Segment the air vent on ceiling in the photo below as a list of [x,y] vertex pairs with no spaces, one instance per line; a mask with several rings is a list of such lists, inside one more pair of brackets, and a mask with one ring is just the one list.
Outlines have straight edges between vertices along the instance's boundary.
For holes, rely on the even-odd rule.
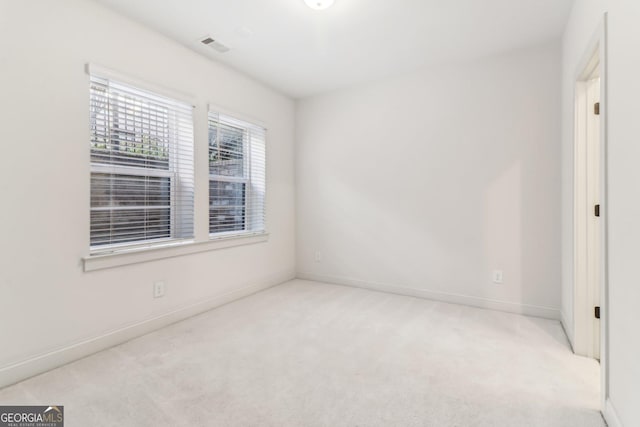
[[202,38],[201,37],[200,42],[204,45],[210,47],[218,52],[223,53],[227,52],[231,49],[219,41],[217,41],[210,36],[206,36]]

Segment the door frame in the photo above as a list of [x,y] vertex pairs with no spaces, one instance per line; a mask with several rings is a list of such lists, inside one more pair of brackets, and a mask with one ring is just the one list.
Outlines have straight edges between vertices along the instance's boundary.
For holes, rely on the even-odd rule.
[[573,261],[573,324],[574,350],[577,354],[593,357],[593,310],[595,298],[591,295],[584,282],[580,283],[581,276],[577,274],[579,252],[584,249],[580,246],[587,243],[578,239],[578,229],[584,222],[585,215],[584,206],[577,206],[578,188],[582,183],[578,182],[577,156],[579,144],[585,144],[585,132],[580,129],[580,125],[585,125],[585,104],[580,105],[581,97],[586,96],[587,82],[597,68],[600,79],[600,174],[599,178],[600,208],[599,230],[600,238],[599,280],[600,322],[601,408],[605,410],[609,394],[608,379],[609,375],[608,356],[609,343],[608,324],[609,315],[608,294],[608,213],[607,147],[608,143],[607,62],[607,14],[605,13],[595,33],[585,51],[574,75],[574,85],[573,172]]

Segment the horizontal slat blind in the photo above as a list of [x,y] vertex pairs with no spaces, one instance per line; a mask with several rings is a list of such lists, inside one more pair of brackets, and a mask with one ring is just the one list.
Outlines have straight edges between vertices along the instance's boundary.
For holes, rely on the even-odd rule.
[[265,173],[265,156],[266,130],[257,125],[215,112],[209,112],[209,230],[212,237],[237,234],[265,232],[265,194],[266,190]]
[[193,171],[193,113],[190,105],[121,83],[91,75],[90,81],[91,175],[91,213],[90,244],[92,252],[110,250],[123,246],[157,244],[168,240],[189,238],[193,237],[194,176]]

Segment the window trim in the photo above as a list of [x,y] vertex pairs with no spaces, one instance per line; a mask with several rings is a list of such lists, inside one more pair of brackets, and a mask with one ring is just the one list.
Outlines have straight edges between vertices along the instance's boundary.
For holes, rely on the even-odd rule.
[[262,128],[266,131],[270,130],[269,129],[265,122],[249,115],[239,113],[233,110],[217,104],[209,102],[206,106],[207,108],[207,117],[210,112],[212,112],[230,116],[236,119],[250,123],[254,125]]
[[193,109],[196,108],[196,97],[191,94],[179,91],[160,85],[149,82],[148,80],[125,74],[94,63],[87,63],[85,66],[85,72],[87,76],[93,75],[107,79],[112,80],[142,89],[166,97],[191,105]]
[[[271,237],[265,221],[265,230],[259,232],[251,231],[209,234],[207,226],[206,233],[202,233],[196,224],[193,238],[187,239],[166,239],[162,241],[137,245],[128,245],[124,247],[106,247],[102,250],[90,251],[90,247],[86,246],[86,255],[81,257],[81,267],[84,272],[88,272],[148,262],[216,250],[268,242]],[[197,169],[198,135],[198,125],[203,117],[207,124],[209,111],[214,111],[234,117],[262,127],[265,131],[269,128],[260,120],[211,103],[205,103],[201,108],[196,106],[196,97],[190,94],[170,89],[164,86],[152,83],[145,79],[136,78],[93,63],[88,63],[84,66],[88,83],[89,76],[93,75],[114,80],[184,102],[194,107],[194,168]],[[131,166],[98,164],[96,169],[92,169],[89,164],[89,170],[111,173],[117,170],[130,174],[136,168]],[[204,183],[198,183],[197,172],[194,177],[194,185],[198,193],[197,187]],[[199,215],[197,202],[194,206],[196,223]],[[151,176],[150,169],[144,169],[144,174]],[[166,171],[158,170],[160,176],[165,176]],[[205,181],[208,189],[209,180]]]
[[269,232],[236,234],[232,236],[219,236],[213,239],[203,241],[187,240],[172,240],[164,244],[157,244],[145,247],[132,247],[108,253],[95,253],[82,258],[83,271],[87,272],[154,261],[215,250],[267,242],[269,238]]

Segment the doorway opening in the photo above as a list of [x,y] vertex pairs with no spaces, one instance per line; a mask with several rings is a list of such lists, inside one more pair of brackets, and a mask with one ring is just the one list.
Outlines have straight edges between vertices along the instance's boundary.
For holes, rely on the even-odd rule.
[[574,326],[574,350],[576,354],[600,360],[601,372],[601,393],[603,406],[608,395],[607,366],[607,284],[606,193],[606,79],[605,23],[584,57],[576,76],[575,87],[573,211],[574,237],[574,304],[573,308]]

